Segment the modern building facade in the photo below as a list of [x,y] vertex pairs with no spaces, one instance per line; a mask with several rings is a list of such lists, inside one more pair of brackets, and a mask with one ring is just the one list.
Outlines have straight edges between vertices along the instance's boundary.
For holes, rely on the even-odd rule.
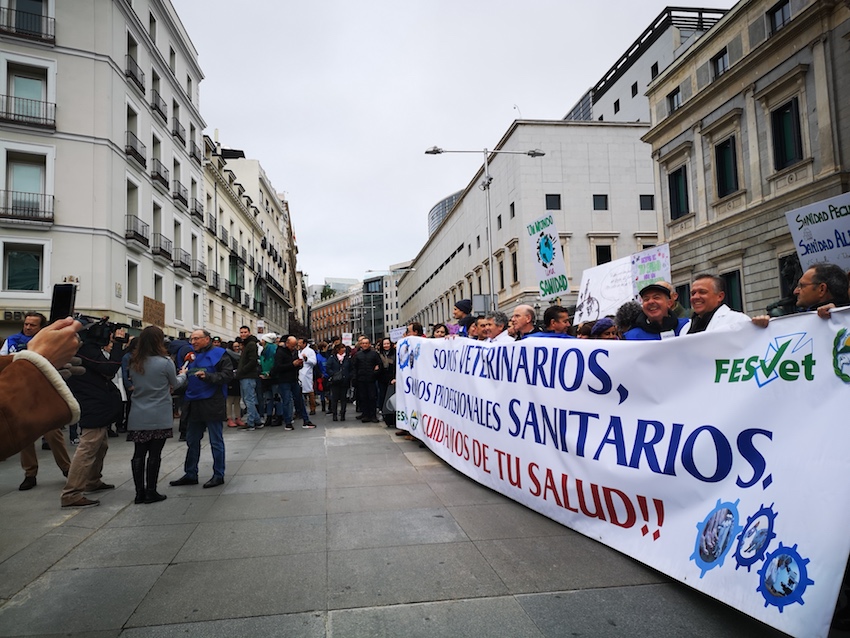
[[706,32],[727,12],[723,9],[667,7],[656,17],[644,31],[592,88],[588,90],[564,118],[568,120],[583,120],[649,122],[650,117],[649,105],[645,95],[647,88],[654,78]]
[[727,282],[731,304],[752,313],[762,313],[768,305],[790,296],[801,271],[784,212],[850,191],[850,54],[850,6],[845,2],[821,2],[813,0],[741,0],[714,27],[652,82],[648,94],[654,124],[644,139],[652,145],[657,184],[659,241],[670,242],[673,279],[687,299],[688,284],[696,273],[706,271],[721,274]]
[[[648,131],[648,124],[556,120],[552,121],[515,121],[495,147],[521,154],[493,154],[489,159],[492,233],[495,293],[500,310],[522,303],[539,303],[536,275],[536,252],[527,239],[527,224],[547,213],[554,215],[572,291],[559,300],[562,305],[573,305],[583,270],[657,244],[656,217],[651,157],[640,138]],[[412,319],[427,327],[435,323],[451,321],[453,304],[460,299],[490,294],[485,193],[477,187],[483,176],[483,166],[469,183],[449,215],[411,263],[412,271],[401,275],[397,284],[401,325]],[[546,156],[534,158],[523,155],[529,149],[542,149]]]
[[461,195],[462,191],[458,191],[441,200],[429,211],[428,218],[428,232],[430,238],[442,222],[448,215],[454,205]]

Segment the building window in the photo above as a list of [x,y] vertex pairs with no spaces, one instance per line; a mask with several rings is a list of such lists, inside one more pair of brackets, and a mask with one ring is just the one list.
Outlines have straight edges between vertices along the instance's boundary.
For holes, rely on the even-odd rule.
[[656,62],[651,65],[651,78],[653,79],[658,76],[659,72],[659,67],[657,62]]
[[501,215],[498,215],[497,218],[497,230],[501,230],[502,228],[502,219]]
[[596,245],[595,247],[596,265],[604,264],[612,261],[612,247],[609,245]]
[[468,244],[468,256],[471,256],[472,251],[471,244]]
[[39,292],[43,291],[43,276],[44,246],[40,244],[22,244],[9,242],[3,245],[3,292],[20,291],[28,291]]
[[545,194],[545,200],[546,210],[561,210],[561,194]]
[[731,136],[719,143],[715,147],[715,164],[717,188],[717,194],[718,198],[722,198],[738,190],[738,184],[735,137]]
[[783,0],[768,11],[767,15],[769,21],[770,33],[775,34],[785,26],[790,20],[790,0]]
[[727,49],[725,48],[711,60],[711,65],[715,79],[724,74],[729,69],[729,57]]
[[7,200],[4,207],[10,210],[13,217],[23,216],[40,218],[47,212],[47,198],[44,197],[45,187],[46,158],[41,156],[7,152]]
[[518,283],[518,261],[516,251],[511,253],[512,277],[512,281],[514,284]]
[[479,294],[483,294],[482,279],[481,275],[480,274],[477,278],[478,287],[479,291]]
[[640,210],[655,210],[654,195],[650,194],[651,195],[640,195],[639,198]]
[[151,40],[156,44],[157,26],[157,21],[153,13],[149,13],[149,26],[148,30]]
[[173,48],[169,47],[169,67],[173,74],[176,70],[176,53]]
[[631,96],[633,97],[637,96],[638,92],[638,83],[636,82],[632,84],[631,89]]
[[511,202],[509,206],[509,210],[510,216],[511,219],[515,218],[515,203]]
[[499,285],[499,289],[502,290],[505,288],[504,270],[504,266],[503,261],[500,260],[498,263]]
[[724,301],[729,307],[736,311],[743,312],[743,305],[740,272],[736,270],[728,273],[720,274],[725,283],[726,293]]
[[682,97],[680,89],[676,88],[674,91],[668,94],[667,98],[668,112],[672,113],[678,109],[682,106]]
[[174,301],[175,311],[175,321],[183,321],[183,287],[179,285],[175,285]]
[[678,296],[678,301],[682,307],[689,311],[690,307],[690,284],[686,283],[675,287],[675,290]]
[[47,103],[47,69],[35,67],[28,67],[9,64],[8,70],[8,102],[4,116],[17,122],[39,124],[51,124],[55,122],[55,114],[52,104]]
[[620,108],[620,104],[619,99],[617,101],[616,99],[613,106],[614,110],[615,115],[616,114],[619,112]]
[[777,171],[787,167],[803,159],[799,112],[798,97],[794,98],[771,112],[772,137],[774,149],[774,164]]
[[608,210],[608,194],[593,194],[593,210]]
[[481,245],[480,239],[480,235],[479,234],[476,238],[476,248],[479,249],[480,249]]
[[688,183],[685,164],[678,169],[668,174],[668,181],[670,201],[670,206],[671,220],[675,220],[689,214],[688,187]]
[[132,261],[127,261],[127,283],[126,287],[127,293],[126,297],[127,303],[137,305],[139,301],[138,292],[138,264]]

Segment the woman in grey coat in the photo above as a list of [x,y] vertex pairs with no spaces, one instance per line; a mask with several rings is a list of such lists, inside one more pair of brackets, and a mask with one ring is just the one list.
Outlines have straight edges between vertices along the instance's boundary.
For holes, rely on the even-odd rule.
[[143,330],[138,338],[138,345],[130,360],[129,371],[133,399],[128,419],[128,439],[136,444],[131,464],[136,491],[135,503],[152,503],[165,500],[167,496],[157,493],[156,487],[161,461],[161,453],[167,438],[173,437],[173,419],[171,391],[187,382],[184,368],[178,376],[173,362],[167,355],[164,345],[164,335],[161,329],[155,326],[149,326]]

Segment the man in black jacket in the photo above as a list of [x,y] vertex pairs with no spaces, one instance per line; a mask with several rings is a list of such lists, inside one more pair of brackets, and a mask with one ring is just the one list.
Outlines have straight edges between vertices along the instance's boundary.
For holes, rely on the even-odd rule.
[[252,431],[263,425],[257,406],[258,383],[260,370],[257,338],[251,334],[249,326],[241,326],[240,331],[240,337],[242,341],[242,350],[236,371],[235,377],[239,382],[240,394],[247,410],[247,423],[242,423],[237,419],[241,429]]
[[[99,500],[86,498],[82,493],[114,489],[114,485],[102,481],[103,460],[108,449],[107,427],[120,418],[123,408],[120,394],[112,379],[121,367],[122,349],[120,342],[126,337],[122,328],[108,336],[114,345],[108,359],[101,348],[106,344],[87,333],[77,355],[82,361],[82,366],[87,370],[84,374],[72,377],[66,382],[80,405],[80,443],[71,462],[66,484],[61,495],[61,504],[63,508],[99,506]],[[90,332],[101,323],[89,328]]]
[[366,337],[362,337],[359,343],[360,349],[357,354],[352,360],[352,379],[356,388],[358,406],[361,412],[360,421],[378,423],[376,401],[377,393],[376,382],[377,374],[381,366],[381,360],[378,354],[372,349],[370,340]]
[[283,407],[284,430],[294,430],[293,421],[293,405],[303,419],[302,428],[311,429],[316,427],[310,420],[304,403],[298,378],[298,373],[304,362],[297,354],[297,339],[293,336],[288,336],[283,345],[278,347],[275,353],[275,360],[271,375],[279,379],[279,385]]

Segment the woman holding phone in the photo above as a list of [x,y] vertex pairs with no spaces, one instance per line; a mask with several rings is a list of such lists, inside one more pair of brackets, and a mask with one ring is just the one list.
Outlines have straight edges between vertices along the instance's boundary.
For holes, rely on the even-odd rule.
[[173,437],[173,417],[171,397],[172,390],[186,383],[186,363],[177,375],[172,359],[168,357],[164,344],[164,335],[161,329],[155,326],[149,326],[143,330],[137,340],[138,344],[130,360],[129,375],[133,391],[133,399],[128,419],[128,440],[135,443],[134,455],[131,462],[132,473],[136,489],[135,504],[152,503],[165,500],[166,496],[158,493],[156,487],[161,461],[161,455],[166,439]]

